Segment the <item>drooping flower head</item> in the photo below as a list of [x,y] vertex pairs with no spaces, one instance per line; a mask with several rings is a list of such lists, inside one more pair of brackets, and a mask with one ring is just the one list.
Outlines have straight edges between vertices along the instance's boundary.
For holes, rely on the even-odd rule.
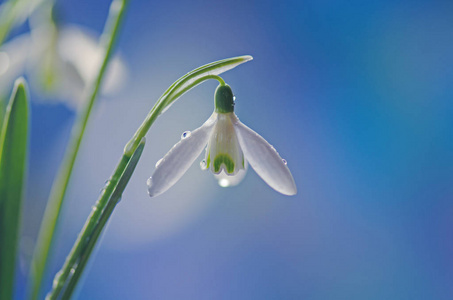
[[206,147],[205,159],[199,164],[203,170],[211,170],[218,180],[219,184],[224,187],[236,185],[242,180],[245,175],[248,163],[267,184],[280,193],[287,195],[294,195],[297,191],[296,185],[285,160],[281,158],[276,149],[258,134],[240,122],[234,112],[234,97],[230,86],[221,83],[215,91],[215,110],[209,119],[200,127],[192,132],[187,131],[183,133],[179,142],[173,146],[167,154],[156,164],[156,168],[152,176],[147,180],[149,196],[153,197],[163,193],[177,182]]

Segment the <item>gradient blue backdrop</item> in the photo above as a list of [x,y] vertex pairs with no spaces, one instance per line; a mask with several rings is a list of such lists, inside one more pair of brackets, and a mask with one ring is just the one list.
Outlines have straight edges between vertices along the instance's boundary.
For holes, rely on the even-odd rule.
[[[288,162],[299,189],[297,196],[285,197],[273,191],[250,169],[243,183],[231,189],[219,188],[210,174],[201,171],[196,163],[174,188],[163,196],[153,199],[147,196],[145,183],[156,162],[179,138],[182,131],[200,126],[213,110],[212,98],[216,83],[209,82],[191,91],[158,120],[150,132],[142,160],[112,218],[103,240],[78,292],[79,299],[453,299],[453,103],[453,1],[302,1],[131,1],[117,49],[129,65],[129,82],[120,94],[99,101],[89,127],[71,184],[46,284],[47,289],[73,243],[104,183],[111,173],[126,143],[160,94],[176,79],[193,68],[218,59],[246,54],[254,55],[254,60],[223,75],[237,96],[236,112],[243,122],[266,138]],[[51,182],[63,155],[74,113],[64,106],[35,103],[32,107],[32,127],[29,179],[24,217],[19,298],[23,297],[29,258]],[[85,26],[101,33],[110,1],[60,1],[65,21]]]

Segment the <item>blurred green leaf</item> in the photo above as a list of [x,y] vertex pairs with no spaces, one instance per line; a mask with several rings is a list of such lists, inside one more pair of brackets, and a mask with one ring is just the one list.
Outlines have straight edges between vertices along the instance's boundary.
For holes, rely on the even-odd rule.
[[26,165],[28,134],[29,107],[26,84],[23,78],[19,78],[15,83],[14,89],[7,107],[0,137],[0,299],[13,299],[16,258],[18,251],[18,241],[20,225],[21,207],[23,192],[25,186],[24,181]]
[[0,95],[0,133],[1,135],[1,131],[3,124],[3,123],[5,112],[5,104],[4,106],[5,101]]
[[105,50],[102,63],[99,67],[96,78],[89,85],[85,94],[87,98],[83,110],[79,112],[78,117],[72,129],[71,136],[63,161],[55,178],[44,214],[31,264],[29,286],[29,299],[39,299],[41,287],[45,273],[53,242],[65,196],[78,153],[93,107],[98,95],[108,64],[113,53],[123,19],[125,15],[127,5],[130,0],[113,0],[111,4],[109,13],[100,43]]

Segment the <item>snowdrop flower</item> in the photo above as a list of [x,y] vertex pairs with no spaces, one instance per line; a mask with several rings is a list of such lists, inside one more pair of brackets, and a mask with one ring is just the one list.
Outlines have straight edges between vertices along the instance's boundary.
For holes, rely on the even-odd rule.
[[153,197],[165,192],[178,181],[204,149],[206,147],[205,159],[200,163],[202,169],[212,171],[218,180],[219,184],[224,187],[236,185],[244,178],[248,162],[261,178],[272,188],[285,195],[295,195],[297,191],[296,185],[285,160],[281,158],[273,146],[258,134],[240,122],[234,112],[234,97],[231,88],[227,85],[219,85],[215,92],[215,110],[209,119],[199,128],[191,132],[187,131],[183,133],[179,142],[173,146],[169,152],[156,164],[156,168],[152,176],[147,181],[149,195]]
[[[13,81],[25,72],[29,74],[30,83],[34,90],[42,93],[46,99],[63,101],[71,108],[76,108],[80,105],[85,87],[94,80],[103,58],[104,50],[95,37],[90,31],[77,26],[65,26],[61,28],[46,25],[33,29],[31,33],[23,34],[0,47],[0,95],[8,94]],[[118,90],[126,80],[127,69],[121,59],[117,56],[112,58],[103,85],[102,94],[110,94]]]

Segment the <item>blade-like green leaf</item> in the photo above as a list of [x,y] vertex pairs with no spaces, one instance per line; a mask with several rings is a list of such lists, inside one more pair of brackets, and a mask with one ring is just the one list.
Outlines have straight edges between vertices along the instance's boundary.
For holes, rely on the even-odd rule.
[[1,135],[1,131],[3,124],[4,117],[5,111],[5,107],[4,103],[6,102],[0,95],[0,133]]
[[240,56],[221,60],[210,63],[193,70],[180,78],[168,88],[166,92],[162,95],[161,99],[168,105],[178,99],[181,95],[202,82],[199,80],[206,76],[219,75],[227,71],[232,69],[241,64],[253,59],[253,57],[249,55],[243,55],[245,56]]
[[28,137],[28,129],[29,107],[26,84],[23,78],[16,80],[13,92],[7,107],[0,137],[0,299],[13,299],[16,257],[18,250],[18,241],[22,198],[24,187],[24,181],[26,166],[27,147]]
[[131,157],[124,155],[120,161],[117,168],[105,187],[101,195],[86,222],[78,238],[66,260],[64,266],[56,275],[51,292],[47,295],[46,299],[70,299],[78,281],[102,232],[117,203],[120,201],[122,194],[129,180],[133,173],[141,155],[145,144],[145,139],[143,139],[134,153]]

